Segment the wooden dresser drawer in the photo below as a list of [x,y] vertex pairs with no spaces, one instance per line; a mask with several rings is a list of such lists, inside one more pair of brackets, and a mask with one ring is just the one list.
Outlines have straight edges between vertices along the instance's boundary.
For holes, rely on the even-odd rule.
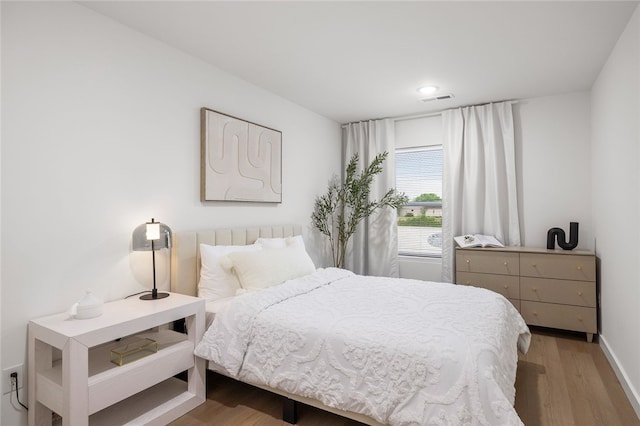
[[521,301],[517,299],[508,299],[514,306],[518,311],[520,311],[521,303]]
[[595,308],[545,303],[521,300],[521,307],[520,311],[527,324],[548,327],[591,333],[597,333],[597,316]]
[[520,279],[520,298],[524,300],[555,303],[591,307],[596,307],[596,287],[595,282],[576,281],[522,277]]
[[456,277],[456,284],[470,285],[485,288],[501,294],[507,298],[514,299],[520,299],[520,294],[519,277],[511,275],[500,275],[464,272],[457,272]]
[[456,253],[456,273],[465,272],[486,273],[504,275],[519,275],[519,253],[513,253],[490,251],[458,250]]
[[570,251],[525,247],[506,247],[504,248],[456,248],[456,283],[489,289],[506,297],[520,312],[526,323],[531,325],[585,332],[589,343],[597,332],[597,306],[596,257],[594,253],[581,250]]
[[523,276],[543,278],[552,278],[564,280],[595,281],[596,277],[595,268],[595,257],[587,255],[556,255],[552,254],[520,253],[520,275]]

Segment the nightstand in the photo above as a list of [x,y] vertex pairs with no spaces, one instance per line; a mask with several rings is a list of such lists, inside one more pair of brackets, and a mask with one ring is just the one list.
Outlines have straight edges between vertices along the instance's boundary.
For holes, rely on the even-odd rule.
[[[66,313],[36,319],[29,322],[28,352],[29,384],[29,425],[51,425],[53,411],[62,416],[64,426],[142,424],[164,425],[205,402],[205,361],[193,355],[194,348],[204,333],[205,315],[205,300],[176,293],[171,293],[170,297],[145,302],[136,297],[105,303],[101,317],[89,319],[73,319]],[[120,366],[110,361],[111,349],[117,348],[122,339],[141,333],[158,341],[158,352]],[[163,326],[181,318],[186,319],[187,334],[177,333]],[[173,377],[187,370],[187,382]]]

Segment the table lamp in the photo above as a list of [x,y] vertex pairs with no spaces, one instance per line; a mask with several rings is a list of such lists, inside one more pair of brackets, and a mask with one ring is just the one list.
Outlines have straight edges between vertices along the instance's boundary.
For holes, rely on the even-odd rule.
[[164,248],[171,248],[171,229],[166,225],[156,221],[152,218],[151,222],[147,222],[136,227],[133,232],[132,239],[132,250],[137,251],[152,251],[153,271],[153,288],[150,294],[145,294],[139,297],[143,300],[154,300],[168,297],[170,293],[159,293],[156,287],[156,276],[155,251]]

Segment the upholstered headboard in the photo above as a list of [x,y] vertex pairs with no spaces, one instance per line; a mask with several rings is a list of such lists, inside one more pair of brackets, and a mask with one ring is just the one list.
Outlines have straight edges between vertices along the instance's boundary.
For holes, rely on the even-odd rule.
[[287,237],[301,234],[301,225],[279,225],[273,226],[217,229],[177,232],[173,233],[173,241],[171,261],[171,291],[194,296],[197,296],[197,285],[200,273],[200,258],[199,247],[201,243],[213,245],[251,245],[259,238]]

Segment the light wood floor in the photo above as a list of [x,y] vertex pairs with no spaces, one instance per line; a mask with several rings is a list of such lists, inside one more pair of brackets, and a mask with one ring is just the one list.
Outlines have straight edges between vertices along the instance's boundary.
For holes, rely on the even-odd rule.
[[[530,349],[527,355],[520,355],[517,374],[515,409],[526,426],[640,426],[640,422],[624,393],[614,373],[598,344],[586,342],[584,335],[534,329]],[[228,426],[280,426],[288,424],[281,420],[281,397],[242,383],[212,374],[208,378],[208,389],[207,402],[174,422],[171,426],[200,426],[205,425]],[[298,410],[298,426],[356,426],[361,424],[302,404]]]
[[533,328],[530,349],[526,355],[520,354],[517,373],[515,409],[526,426],[566,425],[587,426],[595,425],[610,426],[633,426],[640,425],[640,421],[636,415],[609,363],[594,337],[594,343],[587,343],[582,333],[572,334]]

